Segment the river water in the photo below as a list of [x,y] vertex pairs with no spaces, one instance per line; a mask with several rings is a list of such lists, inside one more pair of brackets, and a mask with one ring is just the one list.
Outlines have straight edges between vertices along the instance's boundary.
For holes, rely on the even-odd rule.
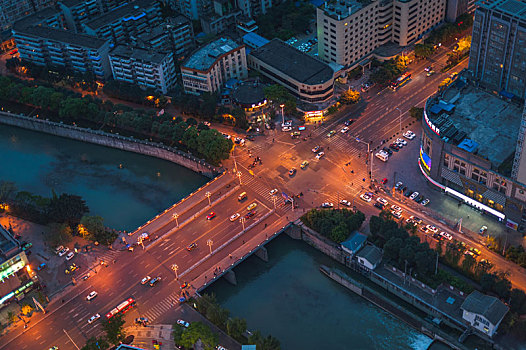
[[[230,310],[232,315],[247,318],[249,329],[258,329],[279,339],[283,349],[425,349],[431,341],[402,322],[322,275],[318,269],[321,264],[338,268],[334,261],[305,244],[282,235],[268,245],[269,263],[265,263],[253,256],[236,269],[238,285],[234,287],[221,279],[207,290],[216,294],[222,305]],[[132,230],[205,183],[207,179],[183,167],[162,160],[8,126],[0,125],[0,179],[14,181],[20,189],[50,197],[52,189],[58,194],[64,192],[82,196],[90,207],[91,213],[104,216],[106,225],[117,229]]]
[[207,182],[207,178],[176,164],[166,161],[129,152],[122,151],[0,124],[0,180],[14,181],[19,189],[50,197],[53,189],[57,194],[66,193],[78,195],[84,198],[91,210],[90,214],[102,216],[105,220],[105,225],[120,230],[133,230],[196,189]]
[[249,330],[260,330],[264,335],[271,334],[279,339],[284,350],[303,349],[348,349],[357,350],[362,349],[387,350],[408,349],[421,350],[426,349],[432,341],[403,322],[326,277],[319,270],[319,265],[341,268],[336,262],[303,242],[294,240],[283,234],[267,245],[269,260],[268,264],[253,256],[236,268],[237,286],[231,285],[222,278],[208,288],[205,293],[214,293],[222,306],[230,310],[232,316],[246,318]]

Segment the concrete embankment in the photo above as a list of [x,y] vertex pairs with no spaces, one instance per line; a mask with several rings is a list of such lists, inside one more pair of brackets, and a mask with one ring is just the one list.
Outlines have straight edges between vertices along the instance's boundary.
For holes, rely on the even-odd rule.
[[101,131],[88,129],[60,123],[28,117],[6,112],[0,112],[0,123],[31,130],[91,143],[99,145],[137,153],[162,159],[178,164],[210,178],[213,178],[223,170],[210,165],[203,160],[196,157],[188,153],[157,143],[134,139],[133,137],[126,137]]

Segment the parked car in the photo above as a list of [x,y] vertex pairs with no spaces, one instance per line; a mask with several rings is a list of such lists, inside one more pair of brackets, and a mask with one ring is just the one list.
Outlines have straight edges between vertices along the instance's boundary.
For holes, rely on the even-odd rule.
[[487,232],[488,228],[487,226],[482,226],[479,231],[480,236],[481,235],[483,235]]
[[410,130],[406,130],[408,131],[404,132],[403,136],[408,139],[411,140],[417,136]]
[[346,126],[350,126],[354,121],[354,119],[350,119],[346,121],[345,121],[344,125]]
[[341,129],[341,133],[344,134],[348,132],[349,131],[349,127],[345,126],[345,127]]
[[289,176],[294,176],[297,170],[295,169],[297,168],[291,168],[289,171]]
[[388,179],[387,178],[383,178],[381,181],[381,183],[385,185],[386,183],[387,185]]
[[248,219],[255,215],[256,211],[254,210],[247,212],[246,216],[245,214],[245,219]]
[[46,263],[41,263],[37,268],[38,271],[40,271],[47,267]]
[[396,205],[392,205],[391,208],[393,211],[402,211],[402,208]]
[[179,325],[183,327],[188,328],[190,324],[188,322],[181,319],[179,319],[175,322]]
[[335,130],[331,130],[327,135],[328,138],[330,138],[337,133],[336,132]]
[[426,206],[430,201],[430,200],[426,198],[427,199],[425,199],[419,204],[423,204],[421,205]]
[[57,254],[61,257],[65,255],[69,250],[69,248],[67,247],[64,248]]
[[391,215],[395,218],[397,219],[401,219],[402,217],[402,213],[399,211],[393,211],[395,210],[391,211]]
[[452,235],[446,232],[442,231],[441,233],[440,231],[440,236],[444,238],[444,239],[451,240],[452,240],[453,236],[452,238]]
[[426,229],[431,232],[435,233],[439,231],[438,228],[432,225],[426,225]]
[[381,197],[379,197],[375,200],[385,206],[388,205],[388,201],[385,199]]
[[367,202],[370,202],[372,198],[372,197],[366,194],[362,194],[361,193],[360,198],[363,200]]
[[151,277],[149,276],[144,277],[141,281],[141,284],[144,285],[150,281],[151,279]]
[[402,188],[403,184],[403,183],[399,181],[399,183],[398,181],[395,185],[395,189],[397,190],[401,188]]
[[388,154],[390,157],[393,153],[393,152],[390,148],[386,147],[383,147],[382,150]]
[[69,252],[66,256],[66,260],[68,261],[72,259],[73,258],[75,254],[73,252]]
[[389,148],[396,152],[398,152],[400,148],[397,144],[393,143],[389,145]]
[[323,152],[319,152],[316,157],[318,160],[322,158],[323,157],[325,153]]
[[255,202],[251,203],[250,205],[248,205],[246,209],[248,210],[246,211],[250,211],[257,207],[257,203]]
[[305,161],[302,162],[300,166],[301,170],[302,169],[306,168],[309,164],[309,162],[305,160]]
[[418,197],[419,193],[417,192],[413,192],[410,196],[409,198],[413,200],[414,200]]
[[372,205],[380,209],[381,210],[385,209],[384,208],[384,205],[383,204],[379,202],[376,202]]
[[320,151],[320,146],[317,145],[316,147],[315,145],[314,149],[313,147],[311,151],[314,153],[318,153],[319,149]]
[[155,285],[156,284],[161,281],[161,277],[160,276],[153,278],[149,283],[150,287],[154,287]]
[[278,189],[272,189],[269,193],[269,195],[273,196],[274,195],[278,192]]
[[333,206],[333,203],[329,202],[325,202],[321,204],[321,207],[324,208],[333,208],[334,204]]

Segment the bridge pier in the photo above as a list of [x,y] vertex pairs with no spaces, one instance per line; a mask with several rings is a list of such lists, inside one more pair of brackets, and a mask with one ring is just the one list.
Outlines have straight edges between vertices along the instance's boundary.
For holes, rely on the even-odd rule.
[[229,270],[222,276],[224,277],[226,281],[235,286],[236,284],[237,286],[237,281],[236,276],[233,270]]
[[301,227],[295,223],[294,225],[290,225],[285,231],[288,236],[296,240],[301,240],[302,238]]
[[255,253],[255,255],[265,262],[267,262],[269,261],[268,256],[268,252],[266,248],[267,247],[261,246]]

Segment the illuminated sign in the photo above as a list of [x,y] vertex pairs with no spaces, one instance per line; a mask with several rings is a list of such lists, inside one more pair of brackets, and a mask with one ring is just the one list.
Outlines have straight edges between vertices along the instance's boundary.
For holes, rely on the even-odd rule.
[[423,150],[422,145],[420,148],[420,157],[421,163],[425,168],[428,171],[426,172],[430,172],[431,164],[431,159]]
[[424,118],[426,122],[430,129],[431,128],[439,137],[440,135],[440,129],[434,125],[430,119],[429,118],[424,108]]
[[323,117],[323,111],[309,111],[311,112],[306,112],[305,115],[308,118],[319,118]]

